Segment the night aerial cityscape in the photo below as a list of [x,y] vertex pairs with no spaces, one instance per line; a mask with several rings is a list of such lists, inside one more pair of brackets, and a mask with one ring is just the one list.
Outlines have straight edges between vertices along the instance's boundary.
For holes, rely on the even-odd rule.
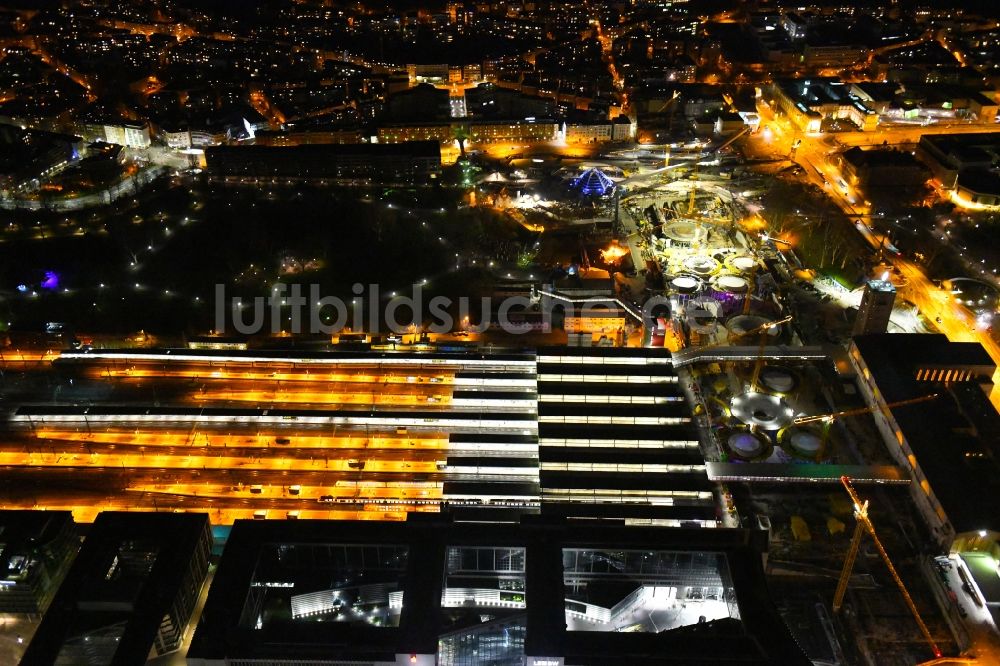
[[1000,2],[992,0],[281,0],[0,0],[0,666],[819,666],[1000,665]]

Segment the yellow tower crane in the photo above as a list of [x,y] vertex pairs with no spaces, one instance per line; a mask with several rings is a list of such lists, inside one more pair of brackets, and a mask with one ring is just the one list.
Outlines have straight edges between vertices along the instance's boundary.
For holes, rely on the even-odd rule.
[[848,583],[858,551],[862,537],[865,532],[869,534],[916,621],[923,636],[936,658],[942,658],[942,653],[927,628],[903,582],[899,576],[876,532],[868,516],[869,501],[861,501],[850,482],[850,477],[842,476],[840,480],[852,501],[856,520],[856,525],[836,590],[832,606],[834,612],[839,612],[842,606]]
[[750,392],[756,392],[758,388],[760,376],[764,363],[764,350],[767,344],[768,338],[768,331],[773,328],[780,326],[791,321],[794,317],[788,316],[783,319],[768,323],[754,330],[760,332],[761,336],[756,357],[756,360],[751,378],[750,387]]
[[[828,414],[799,417],[793,421],[796,425],[800,425],[819,421],[828,422],[844,417],[867,414],[877,410],[879,407],[864,407],[846,410]],[[924,402],[936,399],[940,395],[936,393],[904,400],[888,403],[885,407],[888,409]]]
[[752,302],[752,296],[756,281],[756,276],[758,269],[758,265],[755,264],[748,275],[746,293],[741,312],[744,315],[749,314]]

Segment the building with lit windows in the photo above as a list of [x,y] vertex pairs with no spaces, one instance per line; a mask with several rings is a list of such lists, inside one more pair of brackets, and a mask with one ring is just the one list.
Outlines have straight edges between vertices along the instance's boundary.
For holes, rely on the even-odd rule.
[[613,523],[576,524],[560,519],[525,517],[519,524],[457,523],[444,514],[388,524],[344,521],[239,521],[233,526],[187,659],[188,666],[335,666],[344,665],[537,666],[726,664],[804,666],[809,663],[789,633],[767,594],[761,555],[768,538],[763,530],[695,530],[631,527]]
[[1000,209],[1000,140],[996,133],[969,133],[965,134],[930,134],[921,136],[915,155],[927,165],[944,189],[951,190],[953,202],[972,208]]
[[878,114],[870,108],[852,91],[852,87],[835,79],[815,78],[801,80],[783,79],[777,80],[767,86],[764,94],[767,101],[788,118],[802,131],[813,133],[822,131],[823,120],[848,120],[863,131],[874,131],[878,123]]
[[81,129],[82,136],[88,140],[112,143],[131,148],[148,148],[151,144],[150,129],[148,123],[117,122],[107,121],[84,122]]
[[280,146],[289,146],[315,144],[355,144],[362,143],[361,131],[354,129],[332,128],[321,128],[285,131],[259,131],[255,133],[255,143],[259,145]]
[[628,141],[635,138],[636,125],[627,117],[621,115],[612,121],[570,122],[566,123],[564,132],[566,143],[587,143]]
[[848,67],[865,59],[871,51],[861,44],[829,42],[817,39],[811,42],[808,37],[802,51],[801,60],[802,64],[808,67],[832,68],[843,67]]
[[605,142],[612,141],[613,137],[613,124],[609,121],[607,122],[579,122],[567,123],[565,129],[565,138],[567,143],[586,143]]
[[24,129],[16,125],[0,123],[0,192],[6,195],[27,188],[36,187],[46,178],[79,159],[84,142],[80,137],[35,130]]
[[[412,85],[423,83],[436,83],[448,81],[449,75],[450,67],[447,63],[429,64],[407,64],[406,67],[410,83]],[[444,95],[447,96],[446,90]]]
[[469,123],[469,132],[471,141],[478,143],[513,142],[523,142],[528,143],[553,141],[558,138],[559,125],[555,120],[529,119],[513,121],[478,121]]
[[[982,530],[1000,532],[1000,517],[994,504],[1000,493],[1000,449],[1000,417],[988,398],[996,366],[980,343],[951,342],[941,334],[886,334],[855,336],[849,350],[849,358],[858,376],[858,384],[868,405],[875,408],[872,415],[896,464],[909,472],[911,494],[934,539],[942,548],[950,549],[968,534],[977,534]],[[887,405],[934,394],[937,399],[893,407]]]
[[456,130],[451,122],[429,122],[427,123],[383,124],[377,128],[377,138],[379,144],[393,144],[411,141],[435,141],[441,144],[455,141]]
[[860,335],[880,333],[886,333],[891,316],[896,294],[896,290],[893,284],[887,279],[872,279],[866,282],[853,330],[853,335]]
[[77,528],[70,511],[15,511],[0,511],[0,585],[0,613],[41,614],[46,610],[75,557],[79,548]]
[[[465,135],[470,143],[545,143],[558,139],[560,125],[554,120],[521,119],[523,120],[437,122],[397,124],[388,124],[380,126],[377,131],[378,142],[388,144],[411,142],[437,141],[442,144],[454,141],[460,132]],[[609,137],[612,128],[608,125]]]

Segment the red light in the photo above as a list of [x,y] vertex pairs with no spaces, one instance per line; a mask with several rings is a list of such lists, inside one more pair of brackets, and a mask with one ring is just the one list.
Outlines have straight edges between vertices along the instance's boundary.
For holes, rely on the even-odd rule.
[[410,663],[416,663],[417,661],[417,656],[415,655],[411,655],[410,658]]

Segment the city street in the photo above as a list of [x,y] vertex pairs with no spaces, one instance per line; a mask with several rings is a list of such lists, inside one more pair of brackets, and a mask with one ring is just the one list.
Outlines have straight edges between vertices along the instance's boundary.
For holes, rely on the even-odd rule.
[[[785,118],[775,118],[768,107],[761,105],[763,121],[762,130],[745,142],[749,153],[769,156],[790,155],[803,169],[802,179],[819,187],[843,212],[849,220],[861,220],[862,224],[852,225],[876,254],[889,248],[887,241],[867,224],[870,208],[845,182],[840,173],[829,161],[828,156],[841,149],[836,145],[870,145],[860,143],[868,134],[859,132],[830,135],[813,135],[799,131]],[[953,341],[975,341],[983,345],[995,361],[1000,365],[1000,347],[989,332],[976,326],[975,317],[945,290],[934,285],[919,266],[907,258],[888,252],[886,256],[906,280],[905,297],[916,305],[929,320],[937,322],[937,327]],[[877,136],[891,145],[911,143],[927,132],[950,132],[958,129],[949,125],[917,128],[893,128]],[[1000,410],[1000,370],[998,370],[990,400]],[[985,131],[982,126],[973,127],[965,126],[968,131]]]

